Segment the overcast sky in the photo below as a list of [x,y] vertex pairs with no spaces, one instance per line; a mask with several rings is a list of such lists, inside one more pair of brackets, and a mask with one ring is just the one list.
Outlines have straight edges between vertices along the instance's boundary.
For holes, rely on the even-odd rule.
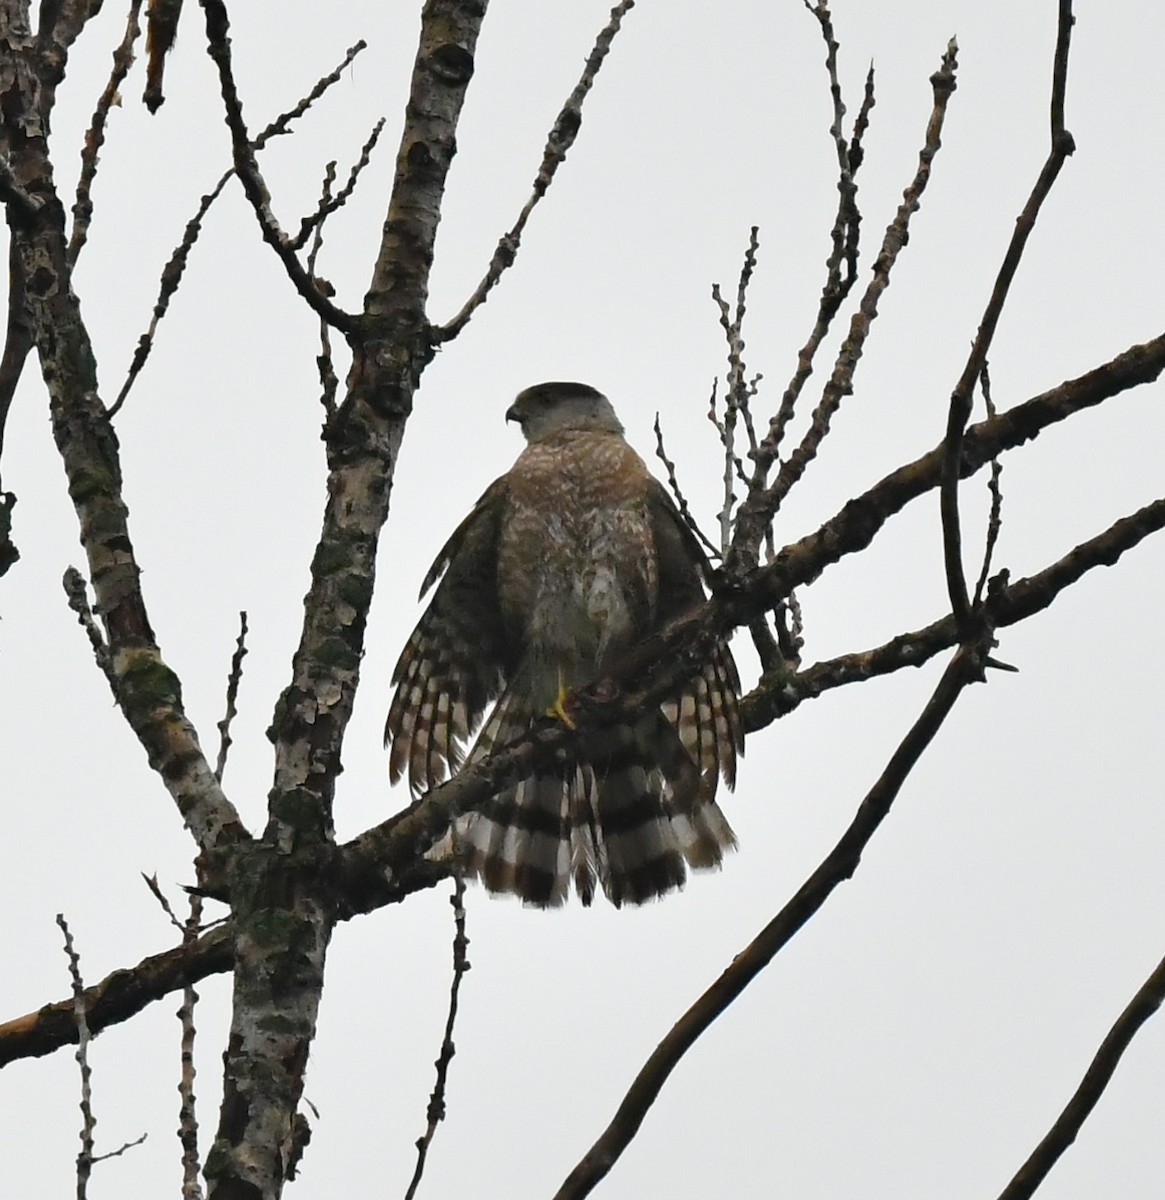
[[[849,881],[684,1061],[599,1194],[608,1197],[995,1197],[1066,1102],[1111,1023],[1165,951],[1161,592],[1165,540],[1148,541],[1113,569],[1094,572],[1041,616],[1001,634],[1000,656],[1021,668],[966,693]],[[760,225],[761,250],[745,334],[765,413],[775,407],[815,313],[837,192],[820,29],[798,0],[640,0],[588,100],[581,134],[499,290],[425,373],[398,467],[362,674],[335,806],[339,836],[348,838],[407,803],[387,782],[381,739],[392,665],[417,614],[416,587],[444,537],[521,446],[502,414],[518,389],[547,378],[584,379],[609,395],[645,457],[657,409],[694,509],[713,528],[720,468],[705,401],[725,356],[709,285],[734,286],[750,224]],[[938,679],[942,662],[825,696],[752,739],[727,811],[741,845],[722,871],[647,909],[539,912],[469,893],[470,956],[447,1102],[421,1196],[548,1197],[607,1122],[635,1071],[677,1017],[801,884],[836,840]],[[148,365],[118,420],[131,525],[152,622],[204,744],[213,750],[240,608],[252,625],[226,790],[253,828],[261,827],[273,765],[265,732],[295,646],[324,492],[315,319],[295,296],[234,185],[213,210]],[[1054,0],[836,0],[835,19],[851,116],[872,59],[878,95],[860,178],[865,273],[916,163],[932,102],[928,79],[954,33],[961,67],[933,177],[835,432],[778,519],[777,542],[794,541],[890,469],[935,445],[1003,248],[1046,152]],[[190,877],[191,840],[111,697],[60,590],[61,572],[84,562],[39,379],[30,367],[9,419],[3,467],[23,559],[0,584],[4,830],[0,851],[0,1020],[65,996],[69,981],[54,914],[68,915],[89,983],[175,941],[139,874],[155,872],[174,900]],[[1007,408],[1163,331],[1161,112],[1165,9],[1132,0],[1079,3],[1066,118],[1077,143],[1025,257],[990,359],[996,404]],[[451,921],[445,888],[337,929],[305,1094],[318,1111],[297,1197],[402,1196],[414,1161],[448,997]],[[354,310],[370,280],[418,31],[414,3],[234,4],[235,69],[252,129],[293,104],[361,36],[370,44],[350,73],[261,163],[285,227],[312,208],[328,158],[345,171],[381,114],[388,127],[354,202],[330,222],[320,268]],[[119,390],[172,246],[231,156],[197,6],[189,3],[157,117],[141,108],[141,63],[113,115],[94,195],[98,214],[76,280],[107,400]],[[548,129],[607,15],[608,0],[494,0],[480,41],[440,231],[429,315],[440,322],[457,311],[528,194]],[[1006,458],[999,566],[1027,575],[1162,491],[1163,391],[1154,386],[1112,400]],[[99,1152],[148,1132],[146,1144],[96,1168],[90,1196],[178,1195],[176,995],[100,1037],[92,1049]],[[867,553],[834,569],[803,595],[807,661],[873,645],[943,615],[945,601],[936,495],[894,518]],[[1165,1194],[1165,1020],[1143,1029],[1090,1122],[1040,1192],[1051,1200]],[[0,1196],[69,1194],[80,1119],[75,1061],[68,1050],[0,1073]],[[82,134],[125,17],[111,1],[75,48],[53,128],[58,187],[71,195]],[[230,980],[203,983],[197,1084],[205,1152],[216,1125]],[[968,553],[976,568],[986,485],[964,485]],[[756,670],[740,638],[747,687]]]

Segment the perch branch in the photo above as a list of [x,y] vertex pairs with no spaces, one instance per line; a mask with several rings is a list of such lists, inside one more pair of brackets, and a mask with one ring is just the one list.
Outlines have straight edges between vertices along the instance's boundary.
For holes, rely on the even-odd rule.
[[[954,616],[949,614],[923,628],[897,636],[881,646],[819,662],[787,678],[763,683],[742,699],[740,712],[743,726],[747,733],[757,732],[801,705],[835,688],[896,672],[906,667],[919,667],[958,642],[958,629]],[[1001,580],[990,589],[983,608],[990,626],[1001,629],[1020,622],[1047,608],[1058,596],[1090,570],[1113,564],[1148,536],[1165,528],[1165,499],[1160,499],[1117,521],[1101,533],[1080,544],[1042,571],[1013,583]]]
[[[344,846],[327,870],[336,890],[340,919],[387,904],[448,877],[447,870],[420,857],[419,849],[442,835],[453,815],[528,770],[539,750],[527,743],[500,752]],[[770,567],[759,570],[729,597],[713,604],[725,607],[724,622],[745,623],[790,584],[806,583],[855,545],[866,546],[882,524],[911,500],[939,485],[942,446],[890,474],[813,534],[785,550]],[[969,476],[1003,451],[1020,446],[1051,425],[1132,388],[1155,380],[1165,368],[1165,334],[1151,342],[1133,346],[1107,363],[967,430],[961,468]],[[959,640],[953,616],[948,616],[921,630],[896,638],[880,647],[815,664],[781,684],[752,693],[741,706],[745,727],[752,732],[827,690],[924,662]],[[1091,569],[1116,563],[1125,552],[1165,525],[1165,498],[1121,519],[1037,574],[990,590],[986,603],[987,617],[997,628],[1014,624],[1040,611]],[[86,992],[90,1028],[95,1031],[133,1016],[150,1002],[185,984],[231,968],[233,938],[227,926],[206,933],[192,950],[177,949],[145,960],[134,969],[119,971]],[[0,1066],[15,1059],[46,1054],[75,1039],[70,1000],[0,1025]],[[535,737],[551,757],[565,747],[567,738],[537,731]],[[682,621],[678,641],[708,616]]]
[[[832,689],[923,664],[958,642],[958,630],[951,614],[924,628],[895,638],[880,647],[819,662],[775,686],[758,688],[742,700],[741,717],[745,730],[752,733]],[[145,959],[134,968],[118,971],[86,991],[86,1007],[92,1032],[129,1019],[152,1001],[207,976],[231,970],[233,947],[229,926],[220,926],[203,935],[193,947],[182,947]],[[1000,628],[1018,623],[1045,609],[1066,589],[1095,567],[1113,565],[1130,549],[1165,525],[1165,498],[1117,521],[1037,574],[993,589],[985,604],[988,622]],[[447,878],[448,870],[418,857],[386,850],[379,866],[369,862],[368,833],[343,848],[334,878],[344,900],[343,917],[390,903]],[[0,1025],[0,1067],[16,1059],[47,1054],[76,1039],[70,999]],[[391,848],[391,830],[427,804],[445,803],[447,785],[391,820],[379,840]],[[436,821],[433,836],[438,837],[449,814]]]
[[[851,502],[815,532],[784,548],[771,565],[759,569],[719,597],[672,624],[664,634],[641,647],[622,664],[621,679],[636,681],[634,688],[609,707],[603,721],[618,720],[619,704],[631,708],[657,700],[682,678],[688,663],[732,627],[743,625],[779,604],[795,588],[811,582],[833,563],[868,546],[887,520],[912,500],[938,486],[942,467],[942,446],[893,472]],[[443,834],[453,818],[569,747],[572,734],[561,726],[535,729],[527,738],[460,772],[406,809],[341,847],[338,871],[344,881],[345,905],[361,910],[386,902],[394,893],[395,875]],[[1165,334],[1153,342],[1133,347],[1099,368],[968,429],[962,459],[963,473],[969,476],[1002,451],[1025,443],[1047,426],[1140,383],[1155,380],[1165,366]],[[1158,505],[1128,519],[1127,534],[1159,519]]]

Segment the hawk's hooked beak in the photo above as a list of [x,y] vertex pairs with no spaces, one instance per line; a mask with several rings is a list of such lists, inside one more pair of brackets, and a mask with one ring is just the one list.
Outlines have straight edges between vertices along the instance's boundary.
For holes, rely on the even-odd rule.
[[516,401],[505,413],[506,422],[513,421],[521,425],[523,421],[523,415],[520,411]]

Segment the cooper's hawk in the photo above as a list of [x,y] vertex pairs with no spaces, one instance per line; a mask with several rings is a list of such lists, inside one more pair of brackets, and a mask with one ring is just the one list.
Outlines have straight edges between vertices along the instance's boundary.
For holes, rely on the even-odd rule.
[[[555,712],[569,721],[569,693],[603,678],[620,656],[703,599],[708,561],[666,492],[623,438],[623,428],[605,396],[584,384],[553,382],[526,389],[505,414],[520,425],[529,443],[510,471],[491,485],[442,549],[422,584],[421,596],[440,578],[433,597],[397,662],[386,734],[393,782],[407,771],[414,793],[434,786],[459,765],[472,729],[493,697],[499,697],[468,758],[471,762],[524,734],[536,719]],[[584,905],[593,898],[596,877],[613,904],[643,902],[684,884],[687,867],[714,868],[736,840],[714,799],[719,773],[731,788],[742,735],[737,713],[738,676],[728,648],[721,644],[671,700],[624,723],[589,735],[581,754],[520,781],[459,821],[453,842],[467,869],[494,892],[510,892],[537,906],[563,903],[572,879]]]

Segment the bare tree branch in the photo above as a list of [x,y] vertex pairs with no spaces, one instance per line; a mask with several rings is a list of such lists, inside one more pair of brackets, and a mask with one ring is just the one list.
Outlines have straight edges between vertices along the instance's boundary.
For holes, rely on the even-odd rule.
[[[348,394],[325,429],[329,473],[326,505],[290,681],[279,702],[270,728],[276,759],[264,840],[231,857],[229,885],[236,934],[232,1024],[224,1065],[224,1097],[217,1134],[204,1166],[212,1200],[245,1194],[257,1200],[275,1200],[305,1141],[306,1127],[299,1109],[305,1067],[315,1031],[327,949],[337,915],[327,871],[333,845],[332,805],[341,752],[358,682],[380,530],[387,516],[395,463],[417,383],[434,350],[425,313],[434,244],[447,173],[455,150],[455,131],[473,68],[477,37],[487,8],[483,0],[426,0],[387,216],[362,316],[344,326],[353,350]],[[236,164],[257,212],[267,208],[230,77],[225,18],[220,0],[203,0],[235,145]],[[266,221],[268,240],[280,231]]]
[[1104,1039],[1076,1091],[1047,1134],[1001,1194],[998,1200],[1029,1200],[1064,1152],[1073,1142],[1108,1085],[1123,1054],[1142,1025],[1157,1012],[1165,998],[1165,958],[1157,966],[1127,1006]]
[[[159,293],[146,332],[140,336],[125,380],[109,410],[111,418],[119,412],[152,351],[158,326],[167,313],[171,299],[179,287],[191,252],[200,234],[205,216],[235,174],[233,165],[220,178],[212,190],[202,197],[197,211],[187,224],[181,241],[172,254],[161,274]],[[348,49],[342,62],[329,73],[319,79],[312,89],[291,108],[278,116],[254,139],[253,146],[256,153],[260,152],[272,138],[288,134],[292,123],[300,117],[333,85],[337,82],[358,54],[366,48],[366,43],[362,39]],[[307,269],[314,279],[314,259],[310,254]]]
[[222,0],[200,0],[206,16],[208,51],[218,69],[227,122],[232,136],[236,171],[254,211],[265,241],[274,249],[297,292],[322,319],[347,334],[354,332],[356,319],[332,303],[322,294],[298,258],[291,242],[280,227],[271,207],[271,197],[258,167],[254,146],[250,140],[233,76],[231,61],[228,15]]
[[969,628],[971,610],[963,564],[958,506],[959,463],[964,429],[971,416],[973,389],[982,372],[1007,295],[1043,203],[1067,159],[1075,149],[1071,134],[1064,128],[1064,103],[1071,29],[1074,22],[1071,0],[1059,0],[1059,24],[1054,58],[1051,109],[1051,145],[1049,154],[1016,225],[966,364],[950,399],[942,484],[940,498],[943,520],[944,561],[952,608],[962,628]]
[[[8,414],[28,356],[34,345],[34,333],[26,308],[25,283],[21,256],[17,253],[14,241],[10,241],[9,254],[9,288],[7,318],[3,353],[0,359],[0,469],[3,461],[4,435]],[[14,548],[6,538],[0,538],[0,545],[7,544],[14,554]],[[8,566],[0,555],[0,575]]]
[[68,960],[73,992],[73,1016],[77,1033],[77,1049],[75,1056],[80,1072],[80,1108],[82,1116],[82,1127],[80,1132],[81,1148],[76,1158],[77,1200],[85,1200],[88,1182],[94,1161],[94,1132],[96,1121],[92,1109],[91,1082],[91,1069],[88,1058],[90,1035],[85,1006],[84,989],[79,959],[69,927],[63,914],[57,913],[56,920],[63,934],[65,951]]
[[[230,970],[233,959],[232,930],[229,925],[219,925],[203,934],[190,946],[182,945],[145,959],[133,967],[117,970],[98,983],[84,990],[84,1002],[87,1022],[91,1034],[127,1020],[156,1000],[208,976]],[[74,1000],[70,998],[45,1005],[36,1011],[0,1024],[0,1068],[19,1059],[43,1056],[78,1041],[74,1014]]]
[[224,717],[218,724],[220,736],[220,745],[215,770],[215,778],[221,784],[231,743],[230,727],[236,712],[236,702],[242,671],[242,661],[247,653],[246,640],[248,629],[246,611],[240,611],[240,629],[232,659],[228,676]]
[[454,871],[454,891],[449,900],[454,912],[453,973],[446,1024],[438,1057],[436,1061],[436,1082],[427,1107],[427,1126],[424,1134],[416,1142],[418,1156],[415,1170],[405,1195],[405,1200],[413,1200],[422,1177],[428,1151],[439,1124],[446,1117],[445,1092],[448,1069],[454,1054],[453,1032],[457,1016],[460,984],[470,967],[467,955],[469,940],[465,934],[464,879],[460,871]]
[[[679,620],[627,658],[614,675],[626,688],[608,703],[592,703],[583,692],[579,725],[593,719],[598,728],[666,695],[716,639],[780,604],[793,590],[818,578],[830,565],[867,547],[888,519],[914,499],[939,485],[944,454],[941,446],[891,473],[812,533],[783,549],[771,565],[758,569],[713,600]],[[552,724],[470,766],[402,811],[339,848],[338,875],[344,879],[344,910],[374,908],[397,895],[397,876],[444,833],[452,819],[571,747],[574,734],[560,725]],[[1155,380],[1165,367],[1165,337],[1132,348],[1097,369],[970,428],[964,441],[962,474],[971,475],[1000,452],[1023,444],[1048,426],[1138,384]],[[1063,580],[1120,552],[1159,526],[1160,508],[1156,504],[1113,526],[1111,541],[1099,541],[1077,557],[1080,546],[1063,561]],[[1046,588],[1038,586],[1012,598],[1016,614],[1046,606]]]
[[[396,850],[399,825],[409,816],[423,821],[416,845],[426,843],[424,829],[431,828],[430,842],[441,834],[451,814],[436,808],[448,803],[447,784],[386,823],[343,847],[332,882],[339,890],[341,918],[399,901],[412,892],[435,884],[448,876],[448,868]],[[899,636],[879,647],[817,663],[777,684],[764,684],[741,701],[741,720],[751,734],[829,690],[923,664],[958,642],[958,629],[950,614],[923,629]],[[1165,526],[1165,498],[1119,520],[1037,574],[994,588],[986,599],[986,619],[999,629],[1018,623],[1045,609],[1066,589],[1095,567],[1114,565],[1124,553]],[[182,947],[146,959],[136,967],[116,972],[86,992],[86,1007],[93,1032],[131,1018],[148,1003],[211,974],[230,971],[233,961],[230,928],[221,926],[204,935],[193,948]],[[47,1005],[36,1013],[0,1025],[0,1067],[16,1059],[47,1054],[76,1039],[71,1017],[72,1000]],[[379,852],[367,844],[375,834]],[[369,860],[380,853],[379,863]]]
[[[13,27],[0,49],[1,67],[10,81],[5,104],[6,124],[26,132],[3,146],[21,183],[43,200],[35,221],[11,224],[12,252],[20,261],[19,278],[29,279],[35,271],[39,287],[25,290],[27,316],[34,335],[49,396],[54,435],[64,465],[86,555],[96,603],[116,676],[118,702],[201,847],[209,854],[247,837],[236,811],[217,786],[182,706],[179,682],[163,661],[148,619],[122,491],[118,443],[98,394],[94,354],[74,290],[66,252],[63,207],[53,187],[47,140],[47,120],[53,87],[35,74],[34,63],[45,72],[63,68],[62,42],[44,59],[42,29],[37,35],[42,54],[35,57]],[[62,13],[52,29],[77,30],[81,27]]]
[[85,580],[79,571],[70,566],[64,573],[63,584],[69,607],[76,615],[90,643],[96,663],[106,678],[116,700],[118,692],[118,682],[108,646],[93,616],[88,600]]
[[555,1196],[555,1200],[582,1200],[606,1175],[638,1131],[647,1112],[683,1055],[827,900],[834,889],[855,873],[865,848],[890,809],[905,780],[951,710],[962,690],[970,683],[982,680],[986,645],[961,648],[949,664],[929,702],[892,757],[837,845],[783,908],[679,1020],[655,1050],[634,1080],[610,1124],[573,1170]]
[[[941,67],[931,78],[934,102],[915,176],[904,192],[902,202],[886,230],[880,251],[874,264],[872,277],[851,320],[850,329],[839,350],[833,372],[813,413],[810,427],[793,453],[782,465],[774,482],[752,506],[751,522],[764,513],[768,524],[790,491],[816,456],[844,397],[852,393],[854,376],[870,327],[877,316],[879,299],[889,286],[891,273],[901,251],[907,243],[910,220],[919,207],[930,176],[932,162],[941,145],[941,134],[948,102],[956,87],[957,47],[953,38],[944,54]],[[756,561],[757,546],[742,545],[742,530],[751,534],[754,524],[739,524],[736,542],[750,564]]]
[[856,281],[861,220],[857,204],[856,176],[864,156],[863,140],[875,100],[873,66],[867,73],[863,101],[848,144],[843,133],[842,124],[845,113],[837,67],[838,47],[827,4],[819,3],[812,7],[805,3],[820,24],[827,51],[826,65],[833,105],[833,121],[830,129],[838,160],[838,206],[831,233],[831,251],[826,262],[826,277],[813,327],[798,356],[797,366],[764,439],[758,444],[753,460],[753,483],[736,520],[742,544],[759,546],[764,531],[772,527],[764,508],[764,494],[768,477],[804,386],[812,372],[815,356],[833,321]]
[[[180,1061],[181,1067],[179,1088],[180,1102],[178,1135],[182,1150],[181,1156],[183,1173],[182,1200],[202,1200],[201,1174],[194,1082],[196,1075],[194,1052],[196,1033],[193,1014],[199,998],[192,984],[188,981],[183,990],[183,1000],[177,1014],[181,1027]],[[190,897],[189,915],[183,930],[183,948],[188,949],[196,944],[200,931],[203,898],[193,893]]]
[[[321,387],[321,403],[324,409],[326,422],[334,419],[337,410],[336,399],[339,383],[335,370],[328,322],[321,320],[319,324],[320,330],[320,351],[316,359]],[[320,210],[322,214],[313,231],[310,246],[306,259],[307,270],[317,281],[317,286],[324,286],[316,272],[316,265],[323,243],[323,234],[327,213],[323,211],[331,196],[336,177],[334,161],[327,164],[321,190]]]
[[635,0],[621,0],[612,8],[608,22],[600,32],[579,81],[561,110],[549,135],[542,162],[534,181],[532,193],[510,231],[501,238],[483,279],[454,318],[444,325],[433,329],[434,342],[443,343],[455,338],[486,299],[505,271],[515,260],[526,224],[532,212],[549,188],[557,171],[577,137],[582,121],[582,107],[625,16],[635,4]]
[[[993,458],[990,465],[990,475],[987,486],[991,500],[983,559],[974,594],[973,606],[976,610],[980,605],[990,576],[994,553],[1002,526],[1002,508],[1003,498],[1000,482],[1002,467],[998,460]],[[980,384],[988,417],[996,416],[996,409],[992,398],[988,364],[985,359],[980,376]]]
[[[369,165],[374,150],[385,125],[384,117],[378,119],[365,143],[357,160],[350,170],[348,179],[338,192],[324,196],[315,212],[302,220],[299,232],[290,243],[293,250],[301,249],[329,215],[343,206],[353,193],[363,170]],[[314,277],[310,262],[307,272]]]
[[708,552],[712,560],[716,561],[720,556],[720,550],[702,531],[695,520],[688,503],[679,484],[674,461],[668,457],[664,443],[659,413],[657,411],[654,423],[654,430],[656,437],[656,455],[664,465],[670,489],[681,517],[688,528]]
[[82,163],[73,209],[73,226],[66,253],[70,267],[74,267],[78,257],[86,242],[93,212],[92,187],[97,171],[100,153],[105,140],[105,129],[111,108],[119,99],[119,90],[135,60],[134,46],[140,34],[139,16],[142,0],[131,0],[122,40],[113,53],[113,65],[110,76],[99,98],[86,133],[81,157]]
[[[958,642],[958,628],[953,615],[948,615],[921,629],[899,635],[877,648],[842,655],[816,664],[784,679],[763,683],[741,700],[741,719],[746,732],[754,733],[796,709],[804,701],[814,699],[832,689],[912,667],[919,667]],[[1059,560],[1034,575],[1010,583],[998,577],[983,604],[988,622],[997,630],[1019,623],[1047,607],[1066,589],[1095,567],[1113,565],[1128,551],[1150,535],[1165,528],[1165,499],[1158,500],[1113,523],[1103,532],[1073,548]]]

